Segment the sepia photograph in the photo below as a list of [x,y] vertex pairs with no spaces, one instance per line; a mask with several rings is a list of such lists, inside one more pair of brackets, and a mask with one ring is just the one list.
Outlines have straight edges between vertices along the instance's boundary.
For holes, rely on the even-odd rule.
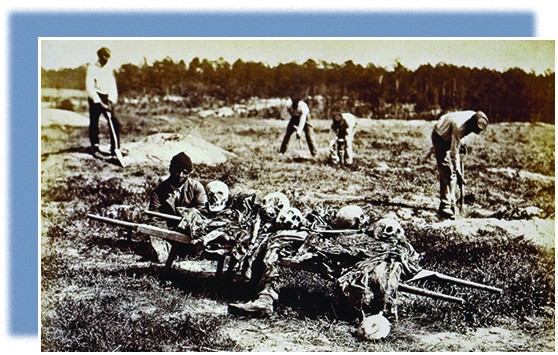
[[555,352],[555,41],[542,39],[464,38],[329,38],[299,37],[71,38],[41,37],[38,41],[39,214],[39,320],[41,352],[60,352]]

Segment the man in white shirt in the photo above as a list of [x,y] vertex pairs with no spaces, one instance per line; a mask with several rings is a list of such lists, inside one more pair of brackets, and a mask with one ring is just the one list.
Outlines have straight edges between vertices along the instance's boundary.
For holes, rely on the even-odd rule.
[[447,218],[454,219],[456,212],[456,191],[457,183],[464,183],[463,173],[460,161],[460,149],[462,146],[462,139],[471,133],[479,134],[487,128],[488,124],[488,118],[482,111],[460,111],[445,114],[435,123],[432,135],[432,141],[434,149],[439,173],[440,189],[440,203],[438,212],[441,218]]
[[[119,144],[120,124],[115,115],[114,105],[118,99],[118,94],[115,77],[112,69],[107,64],[111,54],[109,48],[103,47],[97,51],[98,59],[97,63],[88,65],[86,75],[86,89],[88,96],[90,124],[89,129],[89,135],[91,146],[91,152],[95,157],[99,152],[99,118],[101,114],[110,119],[115,130],[116,140],[110,134],[111,155],[115,155],[115,150],[120,148]],[[111,114],[108,117],[107,113]]]
[[346,165],[351,165],[353,162],[354,153],[353,152],[353,140],[357,122],[355,116],[350,113],[337,113],[339,112],[333,114],[333,122],[331,128],[335,136],[330,143],[330,159],[332,163],[337,164],[340,162]]
[[287,149],[291,135],[296,132],[297,139],[300,139],[302,132],[304,132],[310,152],[313,157],[317,157],[317,151],[313,136],[313,127],[309,121],[310,117],[310,111],[308,105],[297,96],[293,95],[287,102],[287,109],[292,118],[289,121],[285,135],[280,148],[280,153],[285,153]]

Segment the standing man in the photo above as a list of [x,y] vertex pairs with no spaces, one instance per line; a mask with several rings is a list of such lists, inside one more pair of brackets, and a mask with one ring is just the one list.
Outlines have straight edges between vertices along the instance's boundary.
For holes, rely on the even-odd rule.
[[115,150],[120,148],[119,143],[119,138],[120,124],[115,115],[114,105],[118,99],[118,94],[116,82],[113,71],[107,64],[111,54],[109,48],[103,47],[97,50],[98,62],[88,65],[86,75],[86,89],[88,97],[90,124],[89,129],[89,135],[91,146],[91,152],[95,157],[100,153],[99,148],[99,118],[101,114],[111,120],[116,136],[116,140],[110,134],[111,156],[115,156]]
[[318,155],[313,136],[313,127],[309,121],[310,117],[310,111],[308,105],[296,95],[292,95],[287,102],[287,109],[291,117],[289,123],[288,123],[286,132],[280,148],[280,153],[285,153],[287,149],[291,135],[296,132],[297,139],[300,139],[304,130],[306,140],[311,154],[314,158]]
[[464,184],[463,172],[460,160],[460,148],[463,148],[461,139],[472,133],[479,134],[487,128],[488,124],[488,118],[482,111],[460,111],[445,114],[435,123],[432,135],[432,141],[437,163],[439,173],[440,191],[440,203],[438,212],[441,218],[447,218],[454,219],[456,212],[456,191],[457,183]]
[[[150,194],[149,210],[171,215],[182,216],[191,208],[204,209],[208,201],[204,187],[200,182],[190,177],[193,170],[193,164],[189,156],[182,152],[180,152],[171,159],[169,170],[171,175],[156,187]],[[151,237],[151,244],[155,250],[160,261],[164,261],[168,256],[170,249],[170,244],[162,239],[155,237]],[[151,222],[158,227],[174,229],[178,226],[179,222],[154,217]]]
[[335,136],[332,140],[330,146],[330,158],[332,163],[337,164],[340,162],[345,165],[351,165],[353,162],[353,140],[357,121],[355,116],[350,113],[337,113],[339,112],[333,114],[333,122],[331,128]]

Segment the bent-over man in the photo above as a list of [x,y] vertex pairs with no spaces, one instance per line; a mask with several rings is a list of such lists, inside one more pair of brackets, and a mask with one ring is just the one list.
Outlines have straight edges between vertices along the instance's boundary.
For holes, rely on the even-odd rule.
[[340,163],[344,165],[352,165],[354,156],[353,147],[353,140],[357,122],[355,116],[350,113],[334,113],[333,120],[331,128],[335,136],[330,143],[330,159],[332,163],[336,164]]
[[441,218],[455,218],[456,212],[456,189],[458,183],[464,183],[463,173],[461,165],[460,150],[462,148],[462,139],[472,133],[479,134],[487,128],[488,124],[488,120],[487,115],[480,111],[459,111],[445,114],[435,123],[432,134],[432,141],[437,163],[439,173],[440,191],[440,203],[438,212]]
[[313,125],[309,122],[310,118],[310,111],[308,105],[297,96],[293,94],[287,102],[287,109],[291,117],[287,126],[286,132],[280,148],[280,153],[285,153],[287,149],[292,134],[296,132],[297,139],[301,138],[303,132],[304,132],[310,152],[313,157],[317,157],[317,152],[313,135]]

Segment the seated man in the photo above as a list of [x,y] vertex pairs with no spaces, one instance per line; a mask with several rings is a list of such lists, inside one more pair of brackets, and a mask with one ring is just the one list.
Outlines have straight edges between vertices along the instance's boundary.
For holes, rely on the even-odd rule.
[[[181,152],[174,156],[171,160],[169,170],[171,175],[156,187],[150,194],[149,210],[171,215],[181,216],[187,212],[190,208],[203,208],[207,202],[207,198],[205,190],[202,184],[198,181],[190,177],[193,170],[193,164],[191,160],[185,153]],[[151,237],[151,244],[155,251],[160,262],[164,262],[167,258],[170,250],[171,244],[160,238],[156,237]],[[179,222],[171,220],[167,220],[157,217],[153,217],[150,222],[154,225],[163,228],[172,229],[176,229]]]

